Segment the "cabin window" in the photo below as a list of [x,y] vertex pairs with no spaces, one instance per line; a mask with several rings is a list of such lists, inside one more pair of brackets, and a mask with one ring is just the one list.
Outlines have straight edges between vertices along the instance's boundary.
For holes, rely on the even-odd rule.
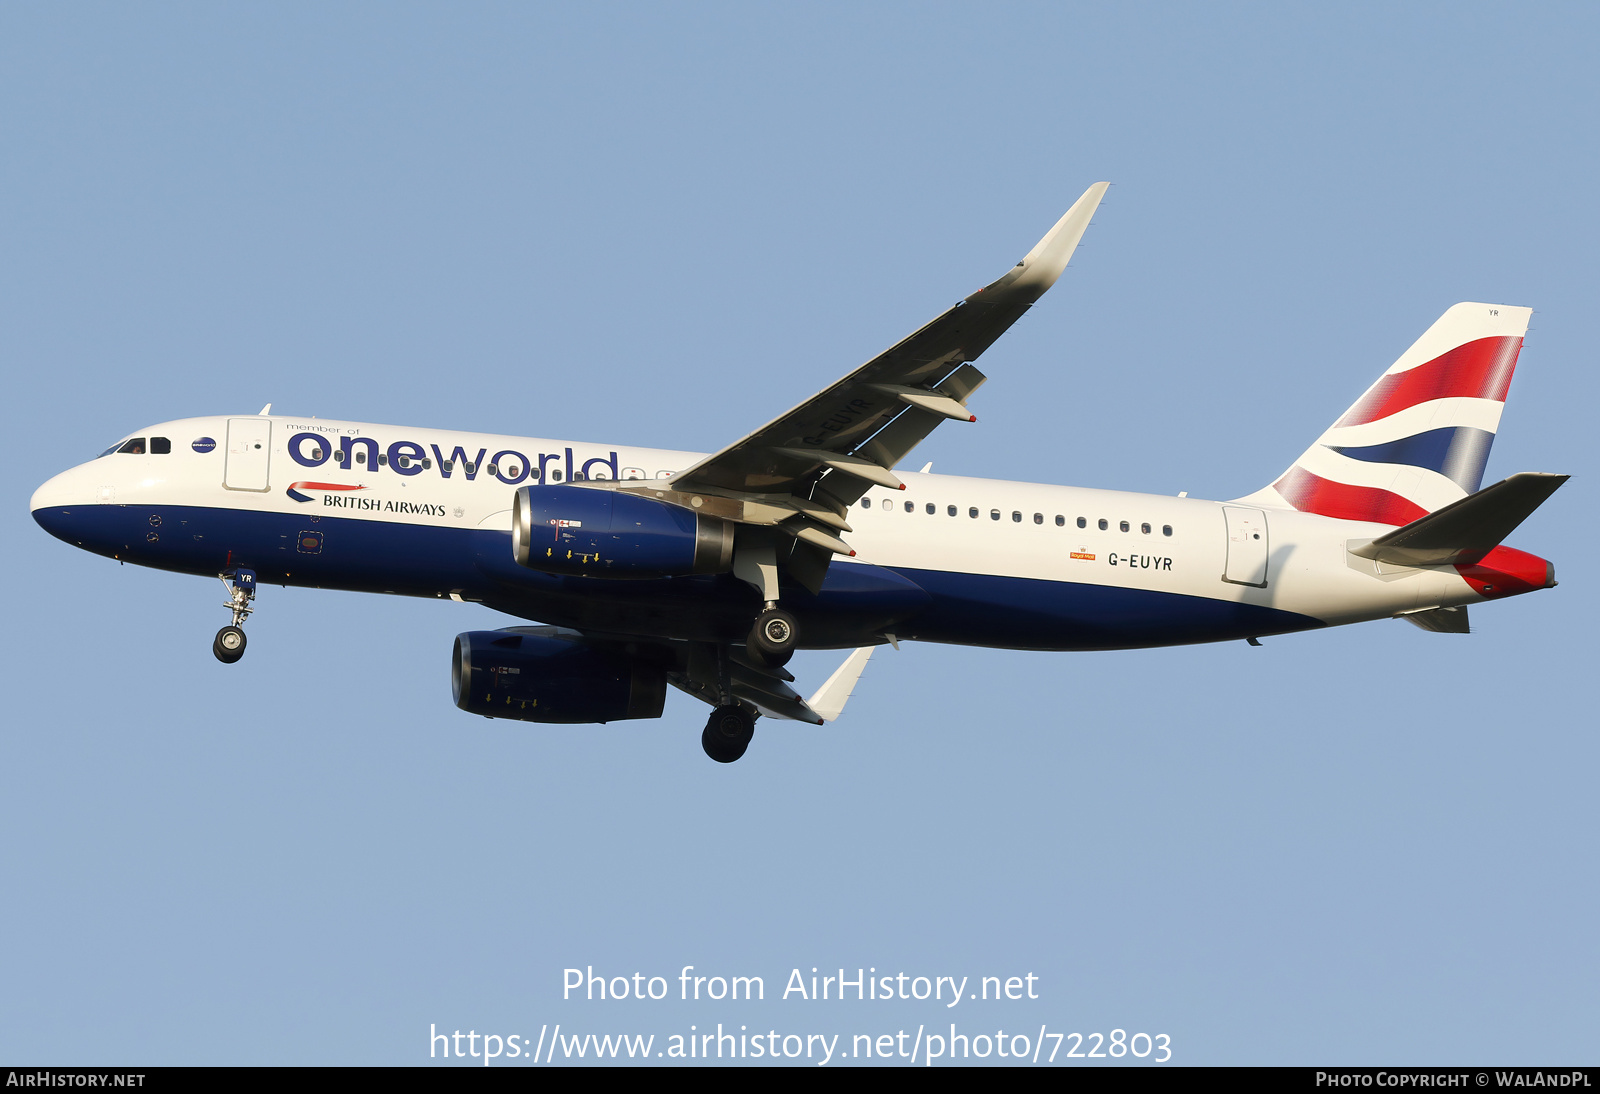
[[1172,526],[1168,525],[1164,525],[1162,531],[1163,535],[1168,537],[1172,536],[1173,532]]
[[1129,522],[1124,520],[1119,523],[1119,528],[1121,532],[1126,533],[1130,531],[1130,526]]
[[969,510],[969,517],[972,519],[976,519],[979,517],[980,513],[979,509],[975,507],[971,507]]
[[933,516],[936,512],[936,506],[932,503],[927,503],[925,509],[926,513]]
[[947,510],[948,516],[952,517],[956,517],[958,513],[958,507],[954,505],[948,505]]
[[366,453],[365,448],[361,450],[357,450],[354,454],[355,462],[363,464],[366,462]]
[[381,466],[387,466],[388,462],[388,458],[386,454],[379,454],[377,458],[378,464]]
[[1152,528],[1149,523],[1141,523],[1141,532],[1146,535],[1151,534]]
[[886,511],[893,511],[893,503],[891,499],[885,498],[882,502],[882,508]]
[[1012,518],[1013,522],[1021,523],[1022,519],[1022,513],[1019,511],[1012,511]]
[[915,510],[915,504],[909,500],[904,503],[904,510],[908,513],[913,513]]
[[432,463],[431,458],[425,457],[421,461],[423,469],[432,469]]
[[863,497],[860,502],[862,509],[871,509],[871,499]]
[[1084,529],[1087,525],[1086,518],[1081,516],[1076,519],[1076,526],[1080,529]]
[[1036,512],[1033,516],[1033,522],[1037,525],[1043,525],[1043,515]]
[[[550,471],[551,480],[558,483],[562,481],[563,473],[560,469]],[[513,475],[508,475],[508,477],[516,477]]]
[[397,467],[405,468],[410,466],[410,457],[404,454],[396,456],[395,463]]
[[[152,437],[150,440],[150,450],[151,454],[170,454],[171,450],[171,443],[169,438],[161,437]],[[320,458],[320,452],[317,457]]]
[[1098,529],[1104,531],[1109,528],[1108,521],[1104,518],[1100,518],[1097,522]]
[[[578,471],[572,474],[570,481],[576,482],[579,481],[586,481],[586,476],[584,472]],[[514,468],[511,473],[514,478],[515,472]]]
[[443,473],[448,474],[453,472],[454,468],[454,464],[452,460],[441,460],[441,469]]
[[992,521],[998,521],[1001,519],[1001,511],[997,509],[993,509],[990,514]]
[[1055,516],[1055,523],[1057,527],[1064,527],[1066,522],[1064,515],[1058,515]]
[[145,440],[142,438],[135,438],[129,440],[120,446],[117,451],[122,454],[145,454]]

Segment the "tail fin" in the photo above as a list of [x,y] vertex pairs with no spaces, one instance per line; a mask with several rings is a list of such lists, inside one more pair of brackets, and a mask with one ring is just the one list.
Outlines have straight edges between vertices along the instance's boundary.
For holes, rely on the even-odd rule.
[[1480,303],[1458,303],[1446,311],[1278,480],[1247,500],[1345,519],[1402,526],[1478,491],[1532,309]]

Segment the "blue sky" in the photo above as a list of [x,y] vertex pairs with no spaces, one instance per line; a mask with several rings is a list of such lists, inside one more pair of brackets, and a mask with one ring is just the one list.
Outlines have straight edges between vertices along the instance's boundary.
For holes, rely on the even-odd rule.
[[[789,5],[80,5],[0,10],[0,374],[6,389],[6,612],[0,814],[0,1060],[36,1063],[420,1063],[430,1025],[535,1037],[540,1028],[669,1034],[721,1023],[851,1035],[937,1024],[1166,1033],[1184,1063],[1593,1063],[1597,976],[1593,588],[1580,553],[1594,538],[1595,137],[1597,17],[1589,6]],[[876,654],[843,720],[821,729],[762,723],[747,759],[724,769],[699,753],[702,707],[674,694],[662,721],[579,728],[482,722],[451,706],[447,663],[454,634],[509,622],[479,607],[265,588],[243,663],[213,661],[221,588],[72,551],[33,525],[25,503],[37,483],[153,420],[257,410],[711,451],[825,385],[1009,267],[1089,183],[1115,184],[1063,281],[985,357],[978,427],[940,430],[914,456],[941,471],[1228,499],[1267,483],[1452,302],[1481,299],[1537,309],[1488,472],[1563,471],[1575,476],[1511,541],[1556,561],[1561,588],[1475,610],[1473,636],[1430,635],[1395,621],[1224,647],[1053,656],[915,645]],[[808,1004],[773,998],[794,967],[962,976],[1037,974],[1040,998],[957,1014],[923,1003]],[[562,968],[672,976],[688,966],[767,980],[762,1004],[562,1002]],[[838,659],[817,653],[794,662],[809,685]]]

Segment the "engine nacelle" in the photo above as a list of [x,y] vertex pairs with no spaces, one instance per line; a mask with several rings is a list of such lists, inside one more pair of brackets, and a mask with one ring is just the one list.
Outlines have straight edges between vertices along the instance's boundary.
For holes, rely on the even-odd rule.
[[487,631],[462,633],[456,637],[451,682],[457,707],[482,716],[550,723],[601,723],[619,720],[661,717],[666,693],[665,671],[620,654],[590,646],[577,636],[560,634],[552,627],[537,633]]
[[645,578],[720,573],[731,570],[734,536],[732,523],[679,506],[629,493],[572,486],[524,486],[515,495],[512,524],[514,557],[520,565],[548,573],[617,578]]

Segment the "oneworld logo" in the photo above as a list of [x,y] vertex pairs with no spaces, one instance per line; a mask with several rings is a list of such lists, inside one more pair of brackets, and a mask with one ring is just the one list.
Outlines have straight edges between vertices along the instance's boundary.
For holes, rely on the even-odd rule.
[[620,469],[617,453],[612,450],[602,457],[583,458],[568,447],[561,453],[538,453],[532,456],[508,448],[491,454],[485,447],[473,453],[458,445],[447,453],[437,443],[426,447],[415,441],[399,440],[382,447],[374,438],[353,436],[334,438],[304,431],[291,436],[286,446],[289,457],[302,467],[317,468],[329,463],[345,471],[355,470],[367,476],[380,473],[380,469],[403,476],[416,476],[430,469],[446,480],[458,472],[470,482],[482,471],[510,486],[527,481],[553,483],[598,479],[643,478],[643,472],[635,468]]

